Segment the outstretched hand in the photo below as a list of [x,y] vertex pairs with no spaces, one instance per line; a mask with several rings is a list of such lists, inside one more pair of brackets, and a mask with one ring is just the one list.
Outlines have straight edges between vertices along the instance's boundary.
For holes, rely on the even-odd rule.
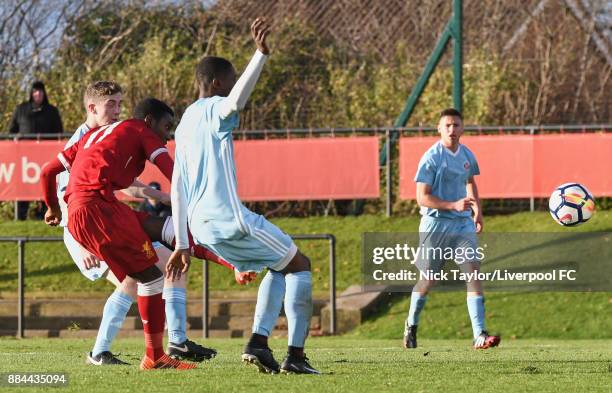
[[257,49],[265,55],[269,55],[269,48],[266,42],[266,39],[270,31],[271,27],[269,23],[263,17],[257,17],[251,25],[251,32],[253,39],[256,43]]
[[190,264],[190,249],[178,249],[173,252],[168,261],[166,265],[166,277],[174,281],[180,280],[182,274],[186,273],[188,271]]

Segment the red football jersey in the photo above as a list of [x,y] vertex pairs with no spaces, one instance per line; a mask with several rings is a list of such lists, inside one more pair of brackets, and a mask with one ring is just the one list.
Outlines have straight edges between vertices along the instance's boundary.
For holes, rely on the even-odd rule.
[[168,151],[165,146],[165,142],[148,127],[143,120],[131,119],[118,122],[91,130],[69,148],[58,154],[58,159],[70,173],[70,180],[64,198],[68,202],[71,197],[100,195],[107,200],[115,200],[114,191],[124,189],[130,186],[133,182],[143,171],[147,160],[154,161],[157,156]]

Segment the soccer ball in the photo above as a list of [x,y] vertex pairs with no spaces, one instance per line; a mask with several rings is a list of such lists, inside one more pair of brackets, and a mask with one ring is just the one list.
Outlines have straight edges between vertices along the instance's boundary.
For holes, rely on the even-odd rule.
[[566,226],[577,226],[589,220],[594,212],[595,208],[595,202],[592,195],[585,186],[577,183],[566,183],[559,186],[554,190],[549,199],[549,210],[554,220],[561,225]]

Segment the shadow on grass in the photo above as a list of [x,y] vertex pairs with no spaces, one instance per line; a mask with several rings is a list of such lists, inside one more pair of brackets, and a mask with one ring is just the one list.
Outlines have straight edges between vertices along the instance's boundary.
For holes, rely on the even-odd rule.
[[[42,277],[55,274],[62,273],[68,273],[78,271],[74,264],[67,264],[65,265],[61,265],[50,268],[43,269],[34,271],[30,270],[26,267],[25,280],[32,277]],[[13,273],[8,273],[0,274],[0,281],[5,282],[3,281],[17,280],[18,276],[17,272]]]

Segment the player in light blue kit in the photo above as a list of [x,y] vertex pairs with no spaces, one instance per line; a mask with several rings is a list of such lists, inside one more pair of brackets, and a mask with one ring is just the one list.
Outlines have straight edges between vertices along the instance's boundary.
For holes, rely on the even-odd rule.
[[[233,150],[232,132],[239,124],[238,113],[245,105],[257,81],[269,52],[266,41],[270,27],[265,20],[257,18],[250,27],[257,50],[241,77],[236,82],[236,73],[230,61],[216,57],[204,57],[195,70],[201,98],[187,108],[175,133],[176,151],[171,193],[176,240],[175,250],[167,265],[167,275],[176,278],[189,268],[187,225],[197,243],[206,247],[229,262],[239,271],[268,271],[259,288],[252,334],[242,356],[243,361],[257,366],[261,372],[276,373],[280,371],[290,373],[320,374],[309,364],[304,352],[304,344],[308,334],[312,310],[312,280],[309,259],[299,252],[291,238],[263,217],[248,210],[238,198]],[[280,367],[273,356],[267,340],[275,325],[284,300],[288,324],[288,354]]]
[[[474,155],[467,147],[459,143],[463,130],[462,114],[454,109],[447,109],[441,112],[438,128],[441,139],[428,149],[420,161],[415,180],[417,184],[417,202],[421,207],[420,242],[429,253],[424,255],[420,254],[416,261],[416,265],[421,272],[439,272],[445,262],[440,253],[436,254],[435,250],[443,250],[448,247],[458,251],[470,249],[474,250],[478,247],[476,235],[483,230],[483,219],[475,176],[480,174],[478,164]],[[467,306],[472,325],[474,339],[473,348],[484,349],[497,346],[501,337],[489,335],[485,328],[485,313],[482,286],[479,280],[467,280]],[[419,279],[412,292],[409,313],[405,324],[404,341],[405,348],[417,348],[417,328],[420,314],[426,302],[427,294],[436,282],[421,274]],[[477,258],[456,257],[455,260],[461,271],[470,273],[479,271],[480,263]],[[475,255],[475,252],[468,254],[457,253],[455,255]]]

